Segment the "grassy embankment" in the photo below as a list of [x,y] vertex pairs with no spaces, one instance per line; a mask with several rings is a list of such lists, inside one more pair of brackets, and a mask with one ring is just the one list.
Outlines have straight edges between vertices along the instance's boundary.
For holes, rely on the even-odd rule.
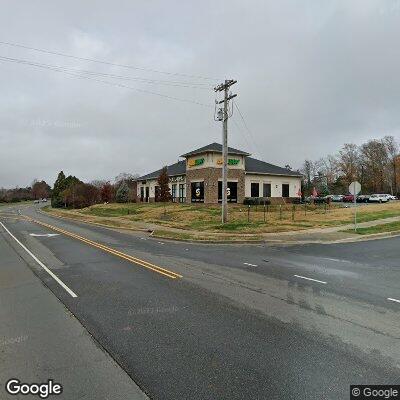
[[[396,232],[400,233],[400,221],[396,221],[390,223],[373,226],[372,227],[358,228],[356,233],[362,235],[377,234],[381,233]],[[350,232],[354,233],[354,230],[349,230],[345,232]]]
[[[222,225],[220,221],[220,206],[212,206],[170,203],[166,205],[166,212],[164,216],[164,206],[158,203],[154,204],[134,203],[130,204],[105,204],[92,206],[81,210],[67,210],[46,208],[46,211],[54,214],[88,222],[97,223],[114,227],[133,229],[147,228],[156,229],[157,236],[184,239],[201,239],[209,235],[218,236],[222,233],[225,239],[238,239],[242,235],[252,235],[251,239],[259,239],[261,233],[270,233],[338,226],[353,223],[353,209],[341,207],[334,205],[327,209],[323,206],[294,206],[290,205],[270,207],[266,208],[265,216],[266,222],[264,222],[264,208],[252,206],[249,215],[248,206],[238,205],[230,205],[229,212],[229,223]],[[358,222],[372,221],[396,216],[400,216],[400,201],[387,204],[379,205],[363,205],[358,207]]]

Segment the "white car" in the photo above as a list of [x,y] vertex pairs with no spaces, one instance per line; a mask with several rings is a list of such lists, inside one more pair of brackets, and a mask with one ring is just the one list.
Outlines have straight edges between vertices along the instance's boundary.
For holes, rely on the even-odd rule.
[[389,198],[389,200],[397,200],[397,197],[393,195],[389,194],[387,195]]
[[390,199],[388,194],[372,194],[369,198],[368,202],[383,203],[385,203],[389,201]]
[[335,202],[341,202],[343,201],[343,197],[345,196],[342,195],[332,195],[331,198],[332,201]]

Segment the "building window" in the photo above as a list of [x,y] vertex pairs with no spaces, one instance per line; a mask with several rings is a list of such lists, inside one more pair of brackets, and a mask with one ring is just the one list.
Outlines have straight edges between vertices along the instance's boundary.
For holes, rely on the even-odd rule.
[[271,197],[271,184],[269,183],[264,183],[263,186],[263,197]]
[[289,184],[282,184],[282,197],[289,197]]
[[251,185],[251,197],[259,197],[259,183],[252,182]]
[[204,182],[191,182],[191,202],[204,202]]
[[[228,185],[227,196],[227,201],[233,203],[237,203],[237,182],[228,182],[227,185]],[[222,203],[222,181],[218,181],[218,201]]]
[[179,202],[181,203],[185,202],[185,185],[183,184],[179,184]]
[[174,201],[175,203],[177,192],[176,194],[177,190],[177,184],[172,184],[172,194],[171,192],[172,197],[172,201]]
[[140,191],[140,201],[143,202],[144,200],[144,188],[145,187],[141,186]]

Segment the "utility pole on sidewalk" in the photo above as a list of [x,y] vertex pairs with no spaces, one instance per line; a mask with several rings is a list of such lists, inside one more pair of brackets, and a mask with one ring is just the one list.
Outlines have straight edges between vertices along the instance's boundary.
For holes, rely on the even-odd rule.
[[230,94],[229,91],[230,86],[231,86],[238,82],[235,80],[225,80],[225,82],[221,84],[214,88],[214,92],[224,92],[224,98],[220,101],[216,101],[216,104],[223,104],[223,108],[219,108],[218,113],[218,120],[223,122],[222,145],[222,156],[223,160],[222,173],[222,222],[223,224],[227,222],[227,196],[228,160],[228,118],[232,115],[229,115],[229,101],[238,95],[236,94]]

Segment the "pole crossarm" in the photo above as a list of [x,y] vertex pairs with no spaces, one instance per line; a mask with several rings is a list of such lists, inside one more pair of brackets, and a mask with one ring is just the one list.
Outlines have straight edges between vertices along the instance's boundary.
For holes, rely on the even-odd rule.
[[[234,95],[230,95],[227,99],[228,101],[236,97],[238,95],[236,94],[232,94]],[[217,103],[217,104],[221,104],[225,102],[225,98],[224,100],[222,100],[218,102]]]
[[214,91],[217,92],[222,91],[228,88],[238,82],[236,81],[238,80],[227,80],[223,83],[222,83],[214,88]]

